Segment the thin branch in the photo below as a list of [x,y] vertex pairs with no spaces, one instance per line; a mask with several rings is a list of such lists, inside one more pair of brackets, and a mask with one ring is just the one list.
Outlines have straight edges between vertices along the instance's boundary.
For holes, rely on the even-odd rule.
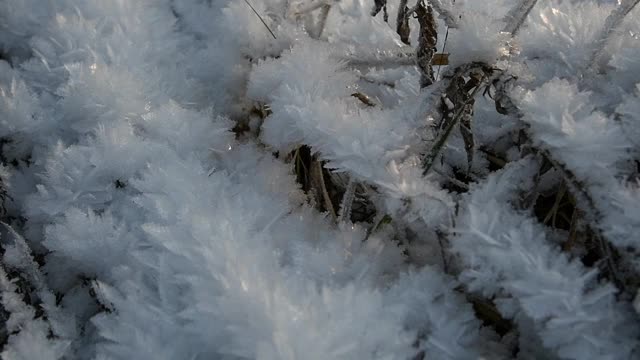
[[248,0],[244,0],[244,1],[251,9],[263,24],[267,29],[271,35],[274,39],[277,39],[274,33],[263,19],[262,17],[251,4]]
[[470,190],[469,189],[469,185],[459,180],[452,177],[441,171],[437,169],[434,169],[433,171],[444,178],[445,180],[458,187],[466,191]]
[[[447,27],[443,43],[442,54],[446,56],[446,47],[448,39],[450,28],[457,28],[458,26],[456,18],[451,11],[445,9],[440,0],[434,0],[430,2],[430,3],[436,11],[440,14],[440,18],[444,20]],[[434,81],[438,81],[442,65],[438,64],[437,72]],[[453,0],[453,4],[455,4],[455,0]]]
[[356,98],[362,102],[364,104],[369,107],[375,107],[376,105],[368,96],[360,92],[356,92],[352,94],[351,95],[351,96]]

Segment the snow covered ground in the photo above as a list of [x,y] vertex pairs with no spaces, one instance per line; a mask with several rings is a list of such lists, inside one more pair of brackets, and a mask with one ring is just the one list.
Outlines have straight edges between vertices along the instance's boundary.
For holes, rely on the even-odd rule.
[[[640,359],[640,11],[635,0],[606,1],[588,0],[408,0],[0,0],[0,169],[2,209],[0,216],[0,343],[2,359],[538,359]],[[433,47],[449,55],[448,66],[431,66]],[[399,35],[409,27],[405,44]]]

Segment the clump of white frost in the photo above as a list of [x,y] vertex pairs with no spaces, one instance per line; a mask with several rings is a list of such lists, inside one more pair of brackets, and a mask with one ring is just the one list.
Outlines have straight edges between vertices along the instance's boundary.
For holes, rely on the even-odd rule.
[[458,16],[456,28],[450,28],[445,51],[450,54],[449,61],[449,66],[455,66],[475,61],[491,63],[508,53],[508,43],[510,35],[502,32],[504,25],[502,19],[511,5],[504,5],[502,0],[490,3],[470,1],[462,1],[452,4]]

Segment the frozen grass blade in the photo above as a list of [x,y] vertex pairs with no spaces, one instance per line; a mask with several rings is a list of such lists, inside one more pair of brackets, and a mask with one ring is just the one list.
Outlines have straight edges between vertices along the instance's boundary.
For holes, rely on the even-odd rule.
[[414,66],[416,63],[416,54],[413,48],[408,47],[404,47],[399,49],[387,50],[363,48],[358,48],[354,50],[348,50],[345,54],[341,56],[341,60],[345,61],[348,65],[355,66],[379,66],[383,67],[406,66]]
[[344,223],[351,219],[351,215],[353,202],[355,198],[356,182],[353,177],[351,177],[345,190],[342,201],[340,207],[340,211],[338,219],[338,223]]
[[319,39],[324,31],[329,13],[331,9],[331,5],[329,4],[325,4],[321,9],[318,21],[317,30],[315,37],[317,39]]

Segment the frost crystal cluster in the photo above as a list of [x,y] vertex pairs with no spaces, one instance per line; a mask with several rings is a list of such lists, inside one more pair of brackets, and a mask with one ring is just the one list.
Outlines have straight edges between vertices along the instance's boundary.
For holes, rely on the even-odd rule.
[[640,5],[634,0],[0,0],[0,358],[7,360],[105,359],[416,360],[449,359],[640,359]]

